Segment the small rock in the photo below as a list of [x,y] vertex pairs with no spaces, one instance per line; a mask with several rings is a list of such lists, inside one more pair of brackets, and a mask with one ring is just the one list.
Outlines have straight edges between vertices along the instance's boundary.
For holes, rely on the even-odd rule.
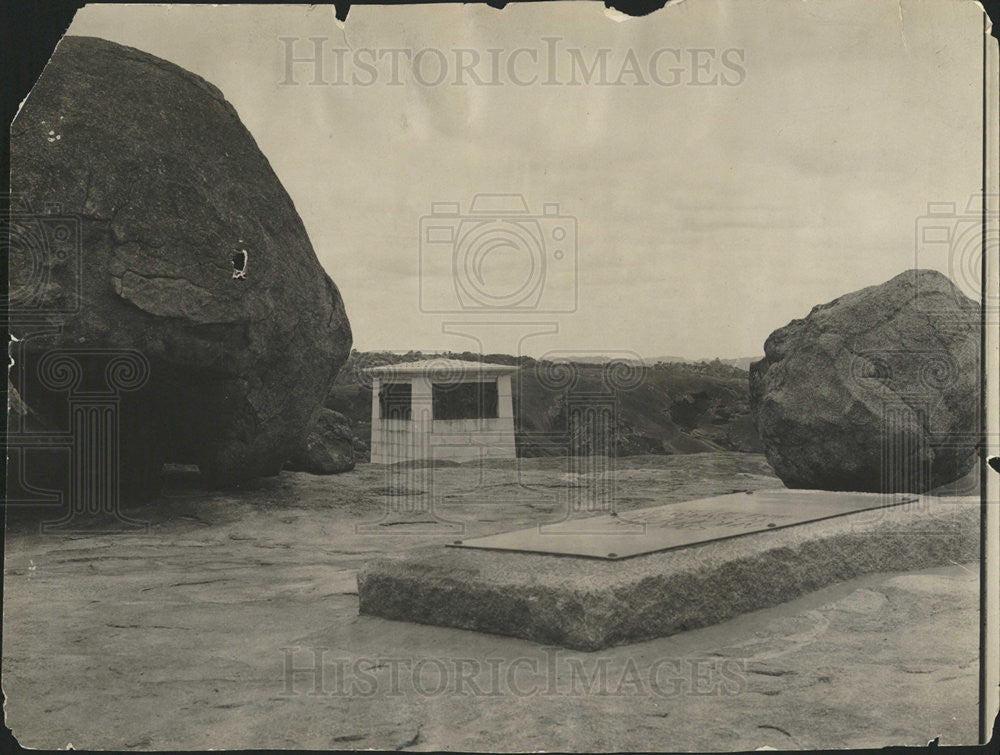
[[321,475],[338,474],[352,470],[355,466],[354,437],[350,423],[344,415],[326,408],[320,408],[314,415],[307,432],[292,457],[285,465],[286,469]]

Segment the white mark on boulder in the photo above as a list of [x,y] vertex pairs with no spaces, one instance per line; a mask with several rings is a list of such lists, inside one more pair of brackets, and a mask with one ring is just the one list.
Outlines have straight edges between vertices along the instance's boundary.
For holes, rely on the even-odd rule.
[[248,252],[246,248],[241,247],[234,254],[232,259],[233,269],[232,279],[245,279],[246,275],[248,260]]
[[20,342],[20,339],[13,332],[9,333],[8,351],[9,369],[14,367],[15,363],[13,352],[14,347],[14,343]]

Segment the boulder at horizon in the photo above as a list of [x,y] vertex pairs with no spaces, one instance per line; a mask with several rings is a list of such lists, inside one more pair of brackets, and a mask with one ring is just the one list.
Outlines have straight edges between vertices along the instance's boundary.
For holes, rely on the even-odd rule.
[[975,462],[979,411],[979,304],[964,296],[946,276],[931,270],[910,270],[882,284],[850,293],[814,308],[806,318],[795,320],[771,334],[765,342],[765,358],[750,366],[750,395],[765,453],[777,476],[789,487],[878,492],[921,492],[955,481],[969,472]]
[[320,264],[291,199],[232,106],[214,86],[188,71],[145,52],[96,38],[67,36],[61,41],[12,126],[12,191],[25,223],[43,229],[69,218],[68,254],[54,255],[42,244],[11,243],[11,290],[41,279],[28,313],[50,331],[15,324],[11,329],[23,338],[24,401],[43,415],[58,414],[61,400],[38,384],[38,361],[49,350],[79,349],[92,356],[123,350],[137,352],[149,365],[149,381],[121,402],[122,479],[151,481],[164,462],[196,463],[210,484],[227,485],[278,472],[297,445],[351,347],[351,331],[339,291]]

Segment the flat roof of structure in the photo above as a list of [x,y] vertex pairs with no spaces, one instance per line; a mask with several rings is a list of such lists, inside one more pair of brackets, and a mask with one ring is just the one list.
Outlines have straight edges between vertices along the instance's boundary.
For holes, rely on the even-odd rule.
[[367,374],[393,376],[409,376],[428,375],[443,379],[474,378],[507,374],[517,371],[519,366],[454,359],[439,358],[400,363],[368,368],[364,370]]

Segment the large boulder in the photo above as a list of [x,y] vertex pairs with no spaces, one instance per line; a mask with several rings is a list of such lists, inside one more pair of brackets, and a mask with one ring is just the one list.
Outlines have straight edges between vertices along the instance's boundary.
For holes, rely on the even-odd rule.
[[222,485],[279,472],[351,349],[351,331],[339,291],[321,267],[293,203],[232,106],[215,87],[190,72],[152,55],[100,39],[68,36],[62,40],[12,126],[11,291],[16,307],[13,330],[23,339],[19,364],[29,405],[66,399],[50,389],[74,388],[51,378],[52,365],[41,358],[52,349],[73,350],[71,357],[83,366],[87,386],[114,376],[107,360],[129,351],[134,381],[116,381],[133,392],[121,395],[121,443],[125,478],[150,477],[166,461],[198,464],[209,482]]
[[945,275],[929,270],[911,270],[882,284],[853,292],[814,308],[806,318],[795,320],[767,337],[764,358],[750,366],[751,400],[767,459],[787,487],[880,492],[919,492],[954,481],[967,473],[975,463],[979,410],[979,305],[963,295]]
[[287,469],[319,475],[338,474],[352,470],[355,465],[355,438],[349,420],[342,414],[321,406],[316,412],[307,432],[286,465]]
[[68,482],[70,456],[67,449],[46,443],[28,443],[18,442],[25,437],[39,438],[59,433],[59,428],[40,416],[26,404],[13,384],[8,379],[6,394],[7,429],[6,490],[11,513],[29,502],[41,503],[46,500],[45,491],[64,490]]

